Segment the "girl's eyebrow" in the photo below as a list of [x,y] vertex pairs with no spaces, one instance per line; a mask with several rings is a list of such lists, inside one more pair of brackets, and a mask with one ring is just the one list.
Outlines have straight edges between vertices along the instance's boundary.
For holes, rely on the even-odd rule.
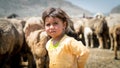
[[59,22],[52,22],[56,24],[57,23]]

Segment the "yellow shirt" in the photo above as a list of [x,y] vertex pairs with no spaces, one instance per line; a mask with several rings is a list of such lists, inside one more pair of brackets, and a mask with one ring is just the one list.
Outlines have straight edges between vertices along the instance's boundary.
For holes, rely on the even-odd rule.
[[86,62],[89,55],[89,50],[83,45],[81,41],[78,41],[73,38],[66,35],[64,35],[64,36],[56,46],[54,47],[51,42],[51,38],[48,42],[47,41],[46,48],[48,52],[49,58],[50,59],[49,68],[84,68],[84,66]]

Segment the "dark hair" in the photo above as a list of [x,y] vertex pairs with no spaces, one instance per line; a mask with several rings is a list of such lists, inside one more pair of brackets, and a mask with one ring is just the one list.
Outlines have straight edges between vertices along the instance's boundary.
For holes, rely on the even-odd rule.
[[46,17],[56,17],[60,19],[61,19],[64,23],[65,21],[68,26],[68,21],[66,21],[70,18],[69,17],[62,9],[59,8],[55,8],[51,7],[53,8],[49,8],[43,12],[42,17],[44,23],[45,25],[45,21]]

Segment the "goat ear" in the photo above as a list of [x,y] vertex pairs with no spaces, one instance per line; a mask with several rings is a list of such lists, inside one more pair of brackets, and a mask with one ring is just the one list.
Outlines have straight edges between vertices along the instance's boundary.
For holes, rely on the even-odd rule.
[[21,23],[24,29],[26,23],[27,22],[23,20],[22,22],[21,20]]
[[3,30],[0,30],[0,38],[2,36]]

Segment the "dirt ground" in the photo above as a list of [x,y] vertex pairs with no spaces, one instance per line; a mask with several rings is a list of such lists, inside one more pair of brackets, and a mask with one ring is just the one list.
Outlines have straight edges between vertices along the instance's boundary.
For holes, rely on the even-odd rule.
[[120,51],[118,51],[118,60],[115,60],[114,57],[114,51],[112,51],[108,49],[103,49],[93,48],[89,48],[90,52],[90,54],[87,62],[85,68],[120,68]]
[[[85,66],[85,68],[120,68],[120,49],[118,52],[118,60],[115,60],[114,57],[114,51],[107,49],[103,49],[93,48],[89,48],[90,52],[90,53],[89,57]],[[21,67],[24,68],[28,68],[25,66]]]

